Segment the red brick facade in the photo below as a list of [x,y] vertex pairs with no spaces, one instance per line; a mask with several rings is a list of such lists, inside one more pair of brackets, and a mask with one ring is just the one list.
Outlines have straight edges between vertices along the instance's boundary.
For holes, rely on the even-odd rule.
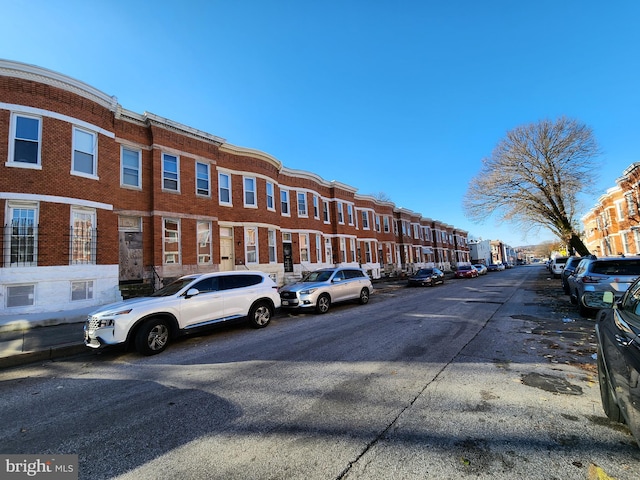
[[112,98],[81,82],[47,70],[12,62],[0,62],[0,153],[3,173],[0,177],[0,204],[4,229],[0,276],[4,308],[17,312],[34,312],[46,309],[65,309],[101,303],[119,298],[118,284],[129,282],[155,283],[187,273],[246,268],[266,271],[282,284],[309,270],[335,264],[359,264],[374,277],[409,271],[432,263],[447,269],[452,263],[469,263],[468,233],[373,197],[358,194],[350,185],[327,181],[312,173],[289,169],[266,153],[231,145],[219,137],[149,114],[139,114],[125,110]]

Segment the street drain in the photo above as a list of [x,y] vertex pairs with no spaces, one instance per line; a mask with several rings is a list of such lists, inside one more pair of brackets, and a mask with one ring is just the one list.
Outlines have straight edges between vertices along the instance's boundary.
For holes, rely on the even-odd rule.
[[522,375],[521,379],[523,384],[550,392],[571,395],[582,395],[583,392],[581,387],[574,385],[559,377],[535,373],[529,373],[531,374]]

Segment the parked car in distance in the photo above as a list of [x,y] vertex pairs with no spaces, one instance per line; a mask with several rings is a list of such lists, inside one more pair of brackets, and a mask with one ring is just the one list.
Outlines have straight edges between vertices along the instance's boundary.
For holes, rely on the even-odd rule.
[[596,315],[595,329],[597,344],[597,369],[602,407],[608,418],[614,421],[627,424],[638,445],[640,445],[640,390],[637,385],[640,377],[640,344],[637,340],[640,334],[640,279],[631,285],[617,304],[613,291],[601,292],[596,296],[587,298],[587,305],[592,308],[601,308]]
[[283,286],[279,290],[282,308],[291,309],[314,309],[318,313],[325,314],[333,303],[357,299],[362,304],[367,304],[373,291],[373,285],[367,274],[361,269],[349,267],[339,267],[321,269],[310,273],[297,282]]
[[505,268],[503,264],[499,263],[492,263],[487,266],[487,268],[489,272],[496,271],[500,271],[505,270]]
[[475,267],[478,272],[479,275],[483,275],[487,274],[488,270],[486,266],[482,264],[474,264],[473,266]]
[[409,287],[418,286],[433,286],[437,284],[444,284],[444,280],[445,276],[444,272],[436,268],[421,268],[413,275],[408,278],[408,283],[407,283]]
[[591,256],[581,260],[572,275],[568,277],[570,301],[577,305],[580,315],[587,316],[595,312],[588,305],[589,301],[584,297],[599,297],[602,292],[608,291],[613,293],[617,302],[629,287],[640,275],[640,257],[613,257],[599,258]]
[[560,278],[562,272],[565,266],[566,262],[569,257],[565,256],[557,256],[552,258],[549,267],[550,272],[554,278]]
[[458,265],[458,266],[454,274],[455,278],[474,278],[479,276],[478,270],[474,266],[470,265]]
[[247,319],[251,326],[258,328],[266,327],[280,304],[276,283],[264,272],[234,271],[189,275],[182,277],[147,297],[130,299],[98,308],[90,313],[84,326],[84,338],[86,347],[96,348],[133,342],[138,352],[144,355],[158,354],[166,348],[172,338],[179,334],[215,324],[234,320]]
[[574,272],[577,266],[584,257],[570,256],[567,260],[561,274],[561,282],[564,293],[568,295],[569,293],[569,286],[568,279],[570,275]]

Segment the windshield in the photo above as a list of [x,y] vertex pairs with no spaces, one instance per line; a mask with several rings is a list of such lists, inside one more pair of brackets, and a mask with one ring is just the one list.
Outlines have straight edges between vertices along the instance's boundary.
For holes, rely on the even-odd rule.
[[177,280],[164,287],[150,295],[153,297],[160,297],[174,295],[183,288],[194,280],[194,277],[186,277]]
[[334,271],[315,271],[317,272],[312,272],[302,279],[302,282],[323,282],[328,281]]

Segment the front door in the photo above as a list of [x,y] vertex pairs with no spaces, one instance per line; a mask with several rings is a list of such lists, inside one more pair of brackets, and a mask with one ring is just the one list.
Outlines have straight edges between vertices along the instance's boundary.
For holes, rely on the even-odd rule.
[[234,254],[233,233],[231,228],[221,227],[220,232],[220,253],[221,257],[220,262],[220,271],[234,271]]
[[292,243],[288,242],[283,242],[283,254],[284,272],[293,272],[293,264],[292,247]]

